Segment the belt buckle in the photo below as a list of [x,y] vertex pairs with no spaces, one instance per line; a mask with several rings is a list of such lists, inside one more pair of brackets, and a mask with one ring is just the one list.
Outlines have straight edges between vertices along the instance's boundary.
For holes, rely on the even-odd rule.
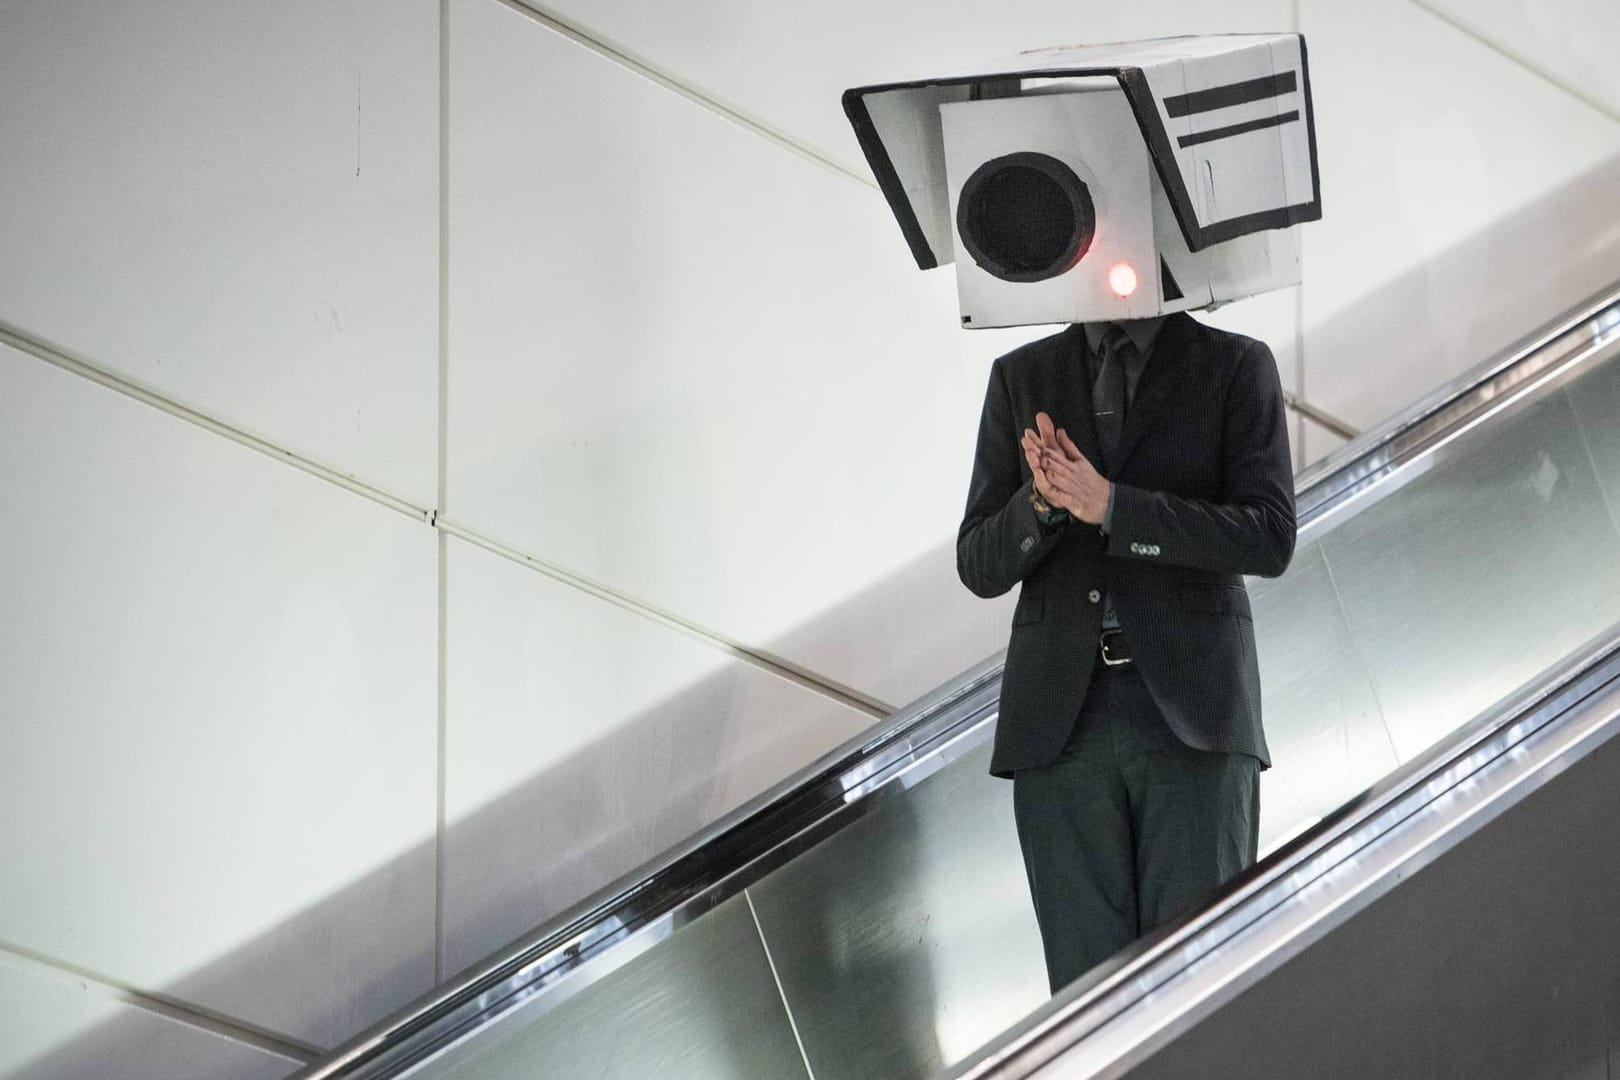
[[1124,635],[1122,629],[1116,628],[1103,630],[1100,640],[1100,647],[1103,660],[1106,665],[1112,667],[1129,664],[1133,661],[1130,656],[1126,655],[1116,658],[1109,648],[1112,638],[1120,638]]

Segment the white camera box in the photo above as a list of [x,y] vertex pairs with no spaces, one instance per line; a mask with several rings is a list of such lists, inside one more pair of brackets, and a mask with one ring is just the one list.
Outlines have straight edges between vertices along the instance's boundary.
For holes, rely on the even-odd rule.
[[1206,307],[1299,282],[1296,224],[1322,216],[1304,39],[1296,34],[1189,37],[1034,51],[972,73],[851,89],[842,100],[863,149],[921,269],[956,262],[962,323],[971,328],[1130,319]]

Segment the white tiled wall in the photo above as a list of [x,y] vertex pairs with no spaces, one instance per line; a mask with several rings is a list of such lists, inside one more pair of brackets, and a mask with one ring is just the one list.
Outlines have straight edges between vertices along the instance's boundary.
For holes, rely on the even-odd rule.
[[949,73],[952,68],[1039,47],[1187,34],[1290,30],[1291,0],[1226,0],[1219,4],[1184,3],[1128,4],[1067,0],[1026,0],[994,6],[970,0],[892,0],[878,5],[859,0],[832,0],[812,5],[761,5],[744,0],[709,0],[701,5],[651,4],[628,0],[555,0],[533,6],[558,14],[595,37],[661,71],[672,72],[709,95],[828,156],[865,177],[868,170],[839,103],[846,87]]
[[0,575],[0,665],[6,751],[0,757],[1,942],[64,960],[124,984],[163,991],[308,1042],[331,1042],[432,986],[433,862],[435,767],[435,539],[409,519],[17,352],[0,347],[0,502],[6,557]]
[[1611,116],[1620,119],[1620,70],[1614,63],[1614,44],[1620,40],[1620,6],[1607,0],[1463,0],[1424,0],[1427,7],[1555,82],[1606,110]]
[[870,717],[734,658],[679,632],[555,582],[482,549],[453,540],[449,551],[448,698],[445,877],[447,970],[460,969],[697,831],[800,766],[854,736],[871,722]]
[[[867,190],[806,162],[496,3],[457,0],[453,9],[451,332],[448,514],[458,522],[880,699],[900,703],[991,652],[1005,613],[954,587],[954,563],[933,551],[954,535],[989,356],[1032,334],[962,334],[946,276],[917,274],[883,203]],[[934,577],[934,614],[957,625],[987,627],[925,657],[930,642],[839,618],[843,603],[903,572],[921,555]]]
[[1305,465],[1316,463],[1344,445],[1348,440],[1338,433],[1308,419],[1304,419],[1299,426],[1303,433],[1303,449],[1301,459]]
[[0,238],[0,321],[11,323],[262,437],[426,506],[435,498],[438,20],[434,0],[354,0],[235,5],[189,0],[70,2],[0,4]]
[[1325,217],[1305,232],[1306,398],[1358,426],[1369,427],[1620,277],[1620,123],[1407,0],[1369,0],[1354,5],[1304,0],[1301,20],[1310,45]]
[[[1587,12],[1588,36],[1526,32],[1511,4],[1250,0],[1217,6],[1064,3],[763,6],[731,0],[675,5],[560,0],[552,9],[612,56],[494,0],[448,0],[448,144],[440,147],[440,6],[430,0],[250,6],[156,1],[0,6],[0,322],[413,505],[436,506],[450,522],[617,593],[616,605],[17,352],[0,352],[0,687],[0,962],[16,950],[294,1042],[326,1046],[700,827],[870,722],[866,714],[735,657],[728,641],[880,702],[899,705],[1003,647],[1011,600],[975,600],[955,582],[953,544],[990,357],[1041,331],[958,331],[952,272],[918,273],[860,158],[837,102],[843,88],[1032,46],[1169,33],[1290,28],[1296,8],[1309,41],[1327,218],[1304,229],[1306,283],[1205,317],[1270,342],[1286,388],[1367,426],[1620,275],[1620,135],[1604,74],[1581,59],[1620,48],[1602,11]],[[272,1076],[284,1059],[20,969],[0,973],[0,997],[29,1000],[25,1039],[0,1026],[0,1076],[28,1061],[98,1061],[105,1033],[131,1030],[155,1076]],[[1305,422],[1301,460],[1327,454],[1340,440]],[[449,242],[440,263],[441,155]],[[447,420],[440,478],[440,374]]]

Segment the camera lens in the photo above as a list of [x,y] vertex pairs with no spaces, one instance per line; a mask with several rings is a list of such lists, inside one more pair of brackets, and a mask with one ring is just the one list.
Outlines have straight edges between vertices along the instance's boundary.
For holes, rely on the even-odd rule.
[[1078,263],[1091,244],[1095,230],[1095,209],[1088,189],[1068,165],[1048,155],[1026,151],[997,158],[978,167],[964,185],[958,202],[957,225],[962,241],[978,265],[996,277],[1013,282],[1036,282],[1060,275]]

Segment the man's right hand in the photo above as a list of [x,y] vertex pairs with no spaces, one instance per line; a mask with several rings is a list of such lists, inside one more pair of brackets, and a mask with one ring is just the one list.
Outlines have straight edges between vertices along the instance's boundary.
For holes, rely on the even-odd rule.
[[1044,411],[1037,414],[1036,420],[1038,431],[1026,428],[1023,434],[1022,447],[1032,474],[1033,482],[1037,493],[1049,506],[1058,507],[1062,505],[1062,500],[1046,471],[1045,462],[1049,447],[1056,445],[1057,440],[1050,417]]
[[1111,482],[1101,476],[1064,431],[1055,429],[1049,416],[1043,411],[1036,415],[1037,431],[1025,430],[1022,445],[1033,475],[1037,492],[1048,505],[1062,508],[1078,520],[1090,524],[1100,524],[1105,518],[1110,501]]

